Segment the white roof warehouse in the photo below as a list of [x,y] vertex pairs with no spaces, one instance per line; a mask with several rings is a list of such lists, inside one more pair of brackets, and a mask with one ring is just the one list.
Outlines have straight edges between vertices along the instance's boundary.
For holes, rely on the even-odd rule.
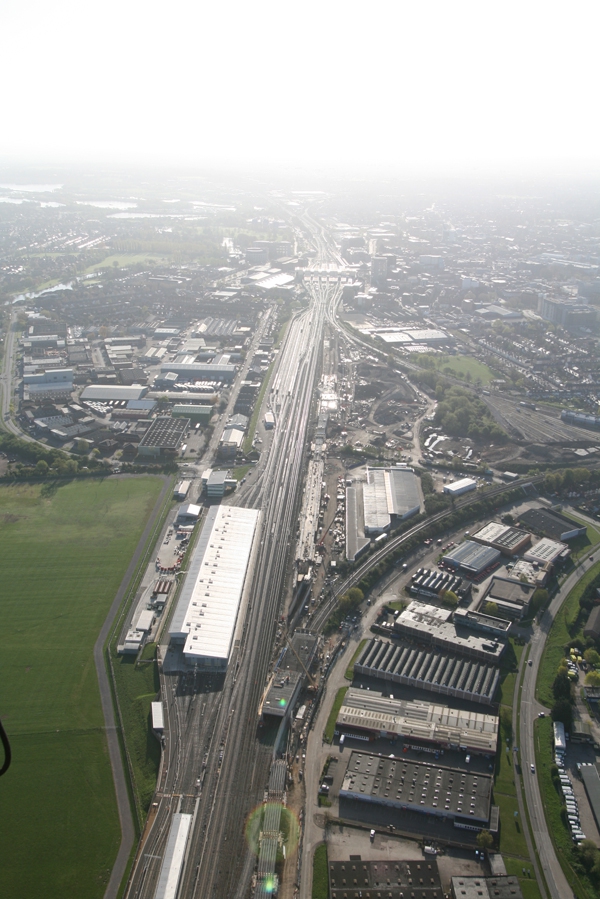
[[201,669],[225,670],[227,666],[257,524],[260,513],[256,510],[225,506],[215,506],[210,509],[192,559],[170,627],[170,638],[175,643],[184,643],[184,656],[188,664],[197,665]]

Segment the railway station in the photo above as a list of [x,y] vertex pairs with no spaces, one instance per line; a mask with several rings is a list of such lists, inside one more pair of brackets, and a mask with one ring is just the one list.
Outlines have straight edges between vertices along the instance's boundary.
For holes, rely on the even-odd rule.
[[368,641],[354,666],[355,677],[362,675],[441,695],[479,703],[485,705],[491,705],[499,683],[500,675],[498,668],[492,665],[446,653],[432,647],[417,647],[405,642],[389,642],[373,639]]
[[411,701],[350,687],[347,692],[337,717],[336,726],[340,733],[365,735],[373,739],[383,736],[421,746],[432,746],[439,749],[458,749],[490,756],[496,755],[498,737],[498,717],[480,712],[466,712],[443,705],[420,701]]
[[170,627],[171,644],[182,648],[185,663],[198,669],[224,671],[228,663],[257,524],[260,514],[257,510],[219,505],[210,509],[193,555]]

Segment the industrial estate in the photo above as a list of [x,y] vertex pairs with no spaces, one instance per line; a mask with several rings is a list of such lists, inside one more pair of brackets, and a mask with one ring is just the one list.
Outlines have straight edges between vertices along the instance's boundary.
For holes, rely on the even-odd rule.
[[[386,194],[384,215],[374,199],[348,203],[334,190],[310,192],[216,185],[200,190],[174,180],[178,211],[165,220],[163,188],[135,182],[131,204],[107,183],[96,195],[80,183],[53,185],[54,204],[42,201],[46,187],[0,186],[3,336],[0,526],[8,555],[13,535],[43,529],[50,557],[68,545],[74,557],[57,571],[32,538],[31,567],[45,566],[36,583],[27,581],[28,627],[59,615],[65,569],[101,554],[83,606],[65,602],[65,639],[51,638],[86,671],[85,717],[51,722],[65,754],[89,781],[90,807],[73,806],[70,822],[56,790],[39,826],[39,872],[14,863],[6,896],[42,893],[59,840],[67,845],[69,881],[58,881],[61,894],[134,899],[210,899],[278,896],[284,899],[592,898],[600,887],[600,561],[599,368],[600,247],[593,204],[572,209],[555,198],[483,198],[479,214],[452,196]],[[19,734],[47,731],[38,702],[7,667],[8,707],[19,710]],[[89,727],[94,733],[97,771],[69,735]],[[73,669],[65,665],[57,694],[79,696]],[[36,776],[15,760],[14,791]],[[24,601],[6,608],[16,636]],[[33,642],[18,665],[36,668]],[[47,800],[35,795],[23,819]],[[2,855],[10,859],[12,834],[6,834]],[[55,757],[48,777],[62,779]]]

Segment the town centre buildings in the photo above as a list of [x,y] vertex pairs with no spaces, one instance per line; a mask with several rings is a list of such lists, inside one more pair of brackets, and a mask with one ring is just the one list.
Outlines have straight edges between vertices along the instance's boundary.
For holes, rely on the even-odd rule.
[[220,505],[212,507],[209,511],[188,570],[170,628],[170,637],[173,644],[183,644],[183,653],[186,663],[201,670],[225,671],[228,662],[260,511]]

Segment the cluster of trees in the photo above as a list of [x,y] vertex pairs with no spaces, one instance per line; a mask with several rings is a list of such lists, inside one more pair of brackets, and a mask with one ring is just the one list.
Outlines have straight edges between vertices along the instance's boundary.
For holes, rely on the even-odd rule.
[[436,388],[436,396],[439,400],[434,419],[434,424],[450,436],[459,437],[468,437],[476,441],[492,441],[496,443],[504,443],[508,438],[506,432],[495,422],[486,406],[475,396],[471,392],[456,386],[449,387],[439,384]]
[[594,842],[590,839],[586,839],[581,842],[577,848],[576,853],[577,862],[596,887],[600,885],[600,851]]
[[544,476],[544,487],[548,492],[553,493],[569,492],[575,490],[582,490],[591,489],[600,485],[600,469],[590,470],[586,468],[580,467],[574,469],[568,468],[557,471],[548,471]]
[[337,608],[328,620],[324,630],[325,636],[337,629],[345,618],[359,607],[364,599],[364,593],[360,588],[354,587],[340,597]]

